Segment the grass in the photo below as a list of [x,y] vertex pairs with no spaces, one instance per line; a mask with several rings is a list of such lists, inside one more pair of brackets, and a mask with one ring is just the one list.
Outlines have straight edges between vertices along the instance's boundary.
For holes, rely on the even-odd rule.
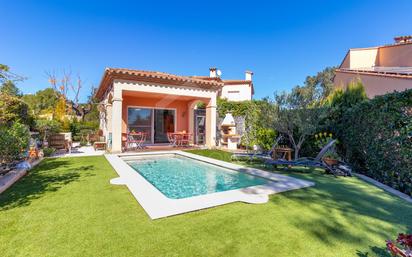
[[196,149],[194,150],[187,150],[186,152],[192,153],[194,154],[201,155],[207,157],[216,159],[228,162],[231,162],[231,156],[232,154],[228,152],[220,150],[207,150],[209,149],[202,150]]
[[[355,178],[335,178],[315,171],[309,172],[302,170],[292,172],[292,176],[317,182],[315,187],[277,194],[270,197],[269,203],[260,205],[236,203],[153,221],[152,222],[125,186],[110,185],[109,180],[117,175],[103,156],[50,159],[45,160],[25,177],[0,196],[0,256],[283,256],[387,256],[384,248],[386,239],[393,238],[400,232],[412,232],[412,205],[392,196],[377,188]],[[201,151],[196,153],[226,160],[227,155],[214,151]]]

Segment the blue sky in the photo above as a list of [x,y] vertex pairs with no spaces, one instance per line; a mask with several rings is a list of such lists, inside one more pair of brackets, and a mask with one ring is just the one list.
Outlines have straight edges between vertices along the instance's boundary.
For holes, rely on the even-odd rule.
[[25,93],[33,93],[48,86],[45,71],[71,70],[73,74],[79,73],[86,83],[82,93],[82,100],[86,99],[92,85],[98,86],[105,67],[118,67],[160,71],[183,75],[207,75],[209,66],[221,68],[224,79],[244,79],[244,71],[248,69],[254,71],[255,98],[273,95],[274,91],[290,90],[293,86],[302,83],[307,75],[312,75],[326,67],[340,64],[348,48],[372,46],[391,43],[394,36],[412,34],[412,1],[407,0],[389,1],[370,0],[328,1],[188,1],[121,1],[42,1],[3,1],[1,5],[2,29],[0,40],[0,63],[9,65],[15,73],[26,76],[27,80],[17,85]]

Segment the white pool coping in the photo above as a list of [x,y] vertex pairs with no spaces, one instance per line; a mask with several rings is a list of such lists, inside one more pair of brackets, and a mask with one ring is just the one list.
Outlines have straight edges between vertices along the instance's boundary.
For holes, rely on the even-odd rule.
[[[106,158],[118,174],[120,176],[111,180],[109,183],[119,185],[126,185],[130,191],[152,220],[189,212],[217,206],[234,202],[257,203],[266,203],[269,199],[268,195],[312,186],[316,184],[310,181],[298,179],[257,169],[247,167],[181,151],[156,151],[152,152],[133,153],[117,154],[105,154]],[[127,164],[124,159],[130,159],[135,156],[156,155],[162,154],[176,154],[237,171],[265,178],[271,180],[267,184],[239,189],[220,192],[180,199],[174,199],[168,198],[142,176]]]

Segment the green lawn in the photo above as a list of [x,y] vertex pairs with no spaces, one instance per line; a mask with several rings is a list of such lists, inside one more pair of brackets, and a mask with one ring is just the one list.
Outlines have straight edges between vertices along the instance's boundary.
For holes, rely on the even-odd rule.
[[[153,221],[146,214],[125,186],[110,185],[109,180],[117,176],[104,157],[78,157],[72,158],[48,159],[44,161],[10,189],[0,195],[0,256],[249,256],[385,256],[385,239],[396,237],[398,232],[412,232],[412,205],[407,203],[355,178],[336,178],[316,172],[293,172],[292,176],[317,182],[315,187],[277,194],[270,197],[270,203],[260,205],[236,203]],[[227,158],[227,155],[212,151],[204,151],[201,153],[217,158]]]

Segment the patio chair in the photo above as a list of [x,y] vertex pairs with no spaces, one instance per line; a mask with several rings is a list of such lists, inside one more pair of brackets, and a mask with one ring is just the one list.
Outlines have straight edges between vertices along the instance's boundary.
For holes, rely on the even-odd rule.
[[143,132],[141,132],[140,136],[137,143],[137,148],[139,149],[143,149],[145,148],[144,144],[146,141],[147,133]]
[[176,140],[174,136],[174,132],[167,132],[167,138],[169,142],[172,147],[176,147]]
[[131,150],[144,149],[144,143],[146,140],[146,133],[142,132],[138,132],[140,133],[130,134],[130,132],[127,136],[126,145],[126,150]]
[[192,135],[191,133],[184,133],[186,134],[182,134],[181,142],[181,146],[190,146],[191,139]]
[[336,176],[340,175],[347,176],[351,176],[351,168],[345,163],[340,161],[335,165],[329,165],[322,160],[323,156],[333,147],[337,140],[332,140],[323,147],[315,158],[305,157],[299,158],[292,161],[288,161],[284,159],[272,160],[268,160],[264,163],[267,165],[278,166],[276,165],[293,166],[299,166],[308,167],[321,168],[330,173]]
[[105,137],[103,136],[99,136],[99,139],[97,141],[93,142],[93,147],[95,151],[98,150],[106,150],[107,142],[106,144]]

